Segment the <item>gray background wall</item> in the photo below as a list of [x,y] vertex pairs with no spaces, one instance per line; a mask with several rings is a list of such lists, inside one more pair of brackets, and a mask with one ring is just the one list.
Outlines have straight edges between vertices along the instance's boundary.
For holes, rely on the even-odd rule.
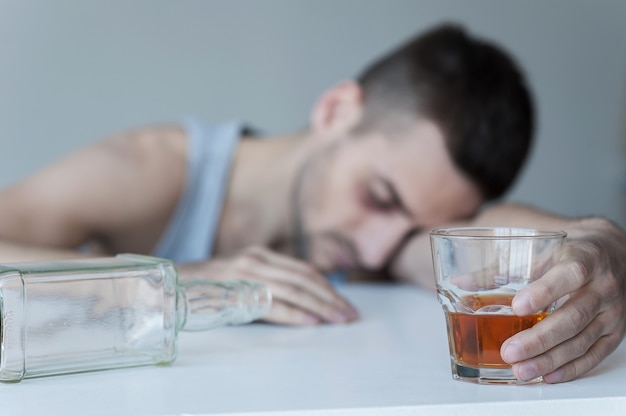
[[134,1],[0,0],[0,186],[8,185],[73,150],[116,131],[139,124],[173,120],[183,115],[194,115],[209,121],[237,118],[246,120],[270,134],[306,126],[310,106],[324,88],[351,76],[375,56],[430,25],[444,21],[463,22],[472,32],[494,39],[511,51],[525,67],[538,101],[540,124],[532,159],[508,199],[529,203],[567,215],[601,214],[626,225],[626,0],[431,0],[315,0]]

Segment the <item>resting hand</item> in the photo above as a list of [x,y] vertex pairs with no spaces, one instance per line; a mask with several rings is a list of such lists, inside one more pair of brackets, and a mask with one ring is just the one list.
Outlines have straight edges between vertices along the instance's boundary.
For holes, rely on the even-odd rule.
[[314,325],[322,323],[342,323],[352,321],[358,318],[358,314],[354,308],[332,288],[327,279],[308,264],[274,252],[262,247],[251,247],[231,259],[216,259],[203,262],[179,265],[178,269],[181,279],[196,277],[218,280],[240,279],[261,282],[269,288],[272,294],[272,307],[264,320],[269,322],[293,325]]
[[541,278],[518,293],[513,302],[513,309],[517,315],[527,315],[547,307],[558,300],[565,301],[554,313],[533,327],[510,338],[502,344],[501,355],[506,362],[513,364],[513,371],[518,379],[529,380],[542,375],[546,383],[555,383],[573,380],[592,369],[618,347],[626,331],[626,233],[610,222],[602,219],[586,219],[578,222],[568,229],[568,241],[561,261]]

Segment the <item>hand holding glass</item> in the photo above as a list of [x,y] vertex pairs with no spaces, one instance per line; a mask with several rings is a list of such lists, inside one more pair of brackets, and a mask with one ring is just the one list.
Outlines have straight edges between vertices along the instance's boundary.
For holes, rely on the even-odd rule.
[[516,379],[510,365],[501,360],[500,349],[502,343],[511,336],[536,324],[554,310],[555,305],[528,316],[516,316],[511,306],[513,298],[518,291],[539,278],[557,263],[566,236],[565,232],[512,228],[455,228],[435,230],[430,234],[438,297],[446,317],[452,372],[453,378],[483,384],[524,384],[542,382],[541,377],[530,381],[523,382]]

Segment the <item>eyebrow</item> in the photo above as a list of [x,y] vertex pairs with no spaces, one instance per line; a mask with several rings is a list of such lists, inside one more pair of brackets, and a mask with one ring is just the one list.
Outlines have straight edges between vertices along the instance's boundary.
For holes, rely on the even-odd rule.
[[387,189],[391,196],[393,202],[408,218],[413,219],[413,214],[409,210],[397,191],[397,190],[393,183],[383,176],[379,175],[378,177]]

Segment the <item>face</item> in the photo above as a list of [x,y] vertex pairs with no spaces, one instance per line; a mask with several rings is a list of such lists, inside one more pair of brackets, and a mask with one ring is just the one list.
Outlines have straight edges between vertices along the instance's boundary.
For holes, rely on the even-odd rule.
[[448,155],[441,131],[430,121],[417,121],[394,137],[387,137],[378,132],[359,137],[347,137],[330,141],[303,166],[295,188],[296,227],[302,256],[323,271],[360,268],[375,270],[384,267],[397,251],[408,234],[416,229],[426,229],[469,217],[475,213],[482,201],[479,192],[471,182],[457,171]]

